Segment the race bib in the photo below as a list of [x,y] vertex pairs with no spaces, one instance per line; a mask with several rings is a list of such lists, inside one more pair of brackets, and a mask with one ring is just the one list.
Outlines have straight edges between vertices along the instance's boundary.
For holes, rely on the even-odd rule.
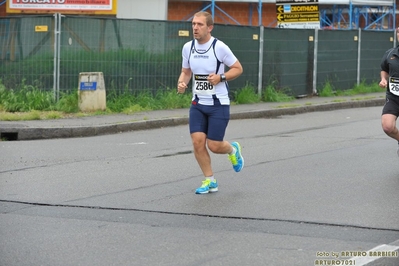
[[207,81],[207,79],[208,75],[203,75],[195,74],[194,77],[194,93],[200,95],[211,95],[215,94],[214,91],[214,86]]
[[399,78],[391,77],[389,79],[389,90],[392,94],[397,95],[399,96]]

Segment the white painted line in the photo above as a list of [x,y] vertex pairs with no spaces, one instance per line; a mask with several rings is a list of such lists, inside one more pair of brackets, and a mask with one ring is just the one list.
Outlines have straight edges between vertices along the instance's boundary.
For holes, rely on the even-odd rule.
[[369,264],[369,263],[382,258],[395,258],[399,257],[399,246],[390,245],[386,245],[385,244],[378,246],[366,252],[366,256],[360,256],[352,257],[350,260],[356,261],[354,265],[360,266],[363,266]]
[[137,142],[135,143],[121,143],[118,145],[125,145],[123,146],[127,145],[125,146],[130,145],[145,145],[149,143],[143,142]]

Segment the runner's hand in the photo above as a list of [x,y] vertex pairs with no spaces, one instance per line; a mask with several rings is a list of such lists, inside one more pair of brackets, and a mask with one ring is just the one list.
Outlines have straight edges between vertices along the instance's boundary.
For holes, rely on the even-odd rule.
[[382,88],[386,88],[387,86],[387,81],[384,79],[380,81],[379,86]]
[[213,73],[209,75],[207,79],[210,84],[215,85],[219,83],[220,83],[220,75]]
[[177,88],[177,93],[180,94],[184,93],[187,87],[187,84],[186,83],[182,81],[178,81]]

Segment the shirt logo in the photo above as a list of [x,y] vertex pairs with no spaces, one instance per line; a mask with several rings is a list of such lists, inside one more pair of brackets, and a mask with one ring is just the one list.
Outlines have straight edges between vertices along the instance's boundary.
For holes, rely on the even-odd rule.
[[204,59],[208,59],[210,57],[207,55],[194,55],[194,58],[197,58],[202,59],[200,58]]
[[194,75],[195,80],[207,80],[208,76],[209,75]]

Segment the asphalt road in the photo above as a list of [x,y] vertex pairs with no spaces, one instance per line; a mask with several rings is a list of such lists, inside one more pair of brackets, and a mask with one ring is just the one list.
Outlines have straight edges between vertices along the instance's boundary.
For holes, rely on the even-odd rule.
[[284,116],[274,119],[257,119],[231,120],[226,139],[242,143],[245,167],[241,173],[235,173],[225,155],[212,155],[215,176],[219,182],[219,192],[206,195],[197,195],[193,192],[201,183],[202,177],[193,155],[187,125],[93,137],[0,142],[0,266],[71,265],[300,265],[389,265],[399,265],[399,169],[396,142],[383,134],[380,124],[381,107],[366,107]]

